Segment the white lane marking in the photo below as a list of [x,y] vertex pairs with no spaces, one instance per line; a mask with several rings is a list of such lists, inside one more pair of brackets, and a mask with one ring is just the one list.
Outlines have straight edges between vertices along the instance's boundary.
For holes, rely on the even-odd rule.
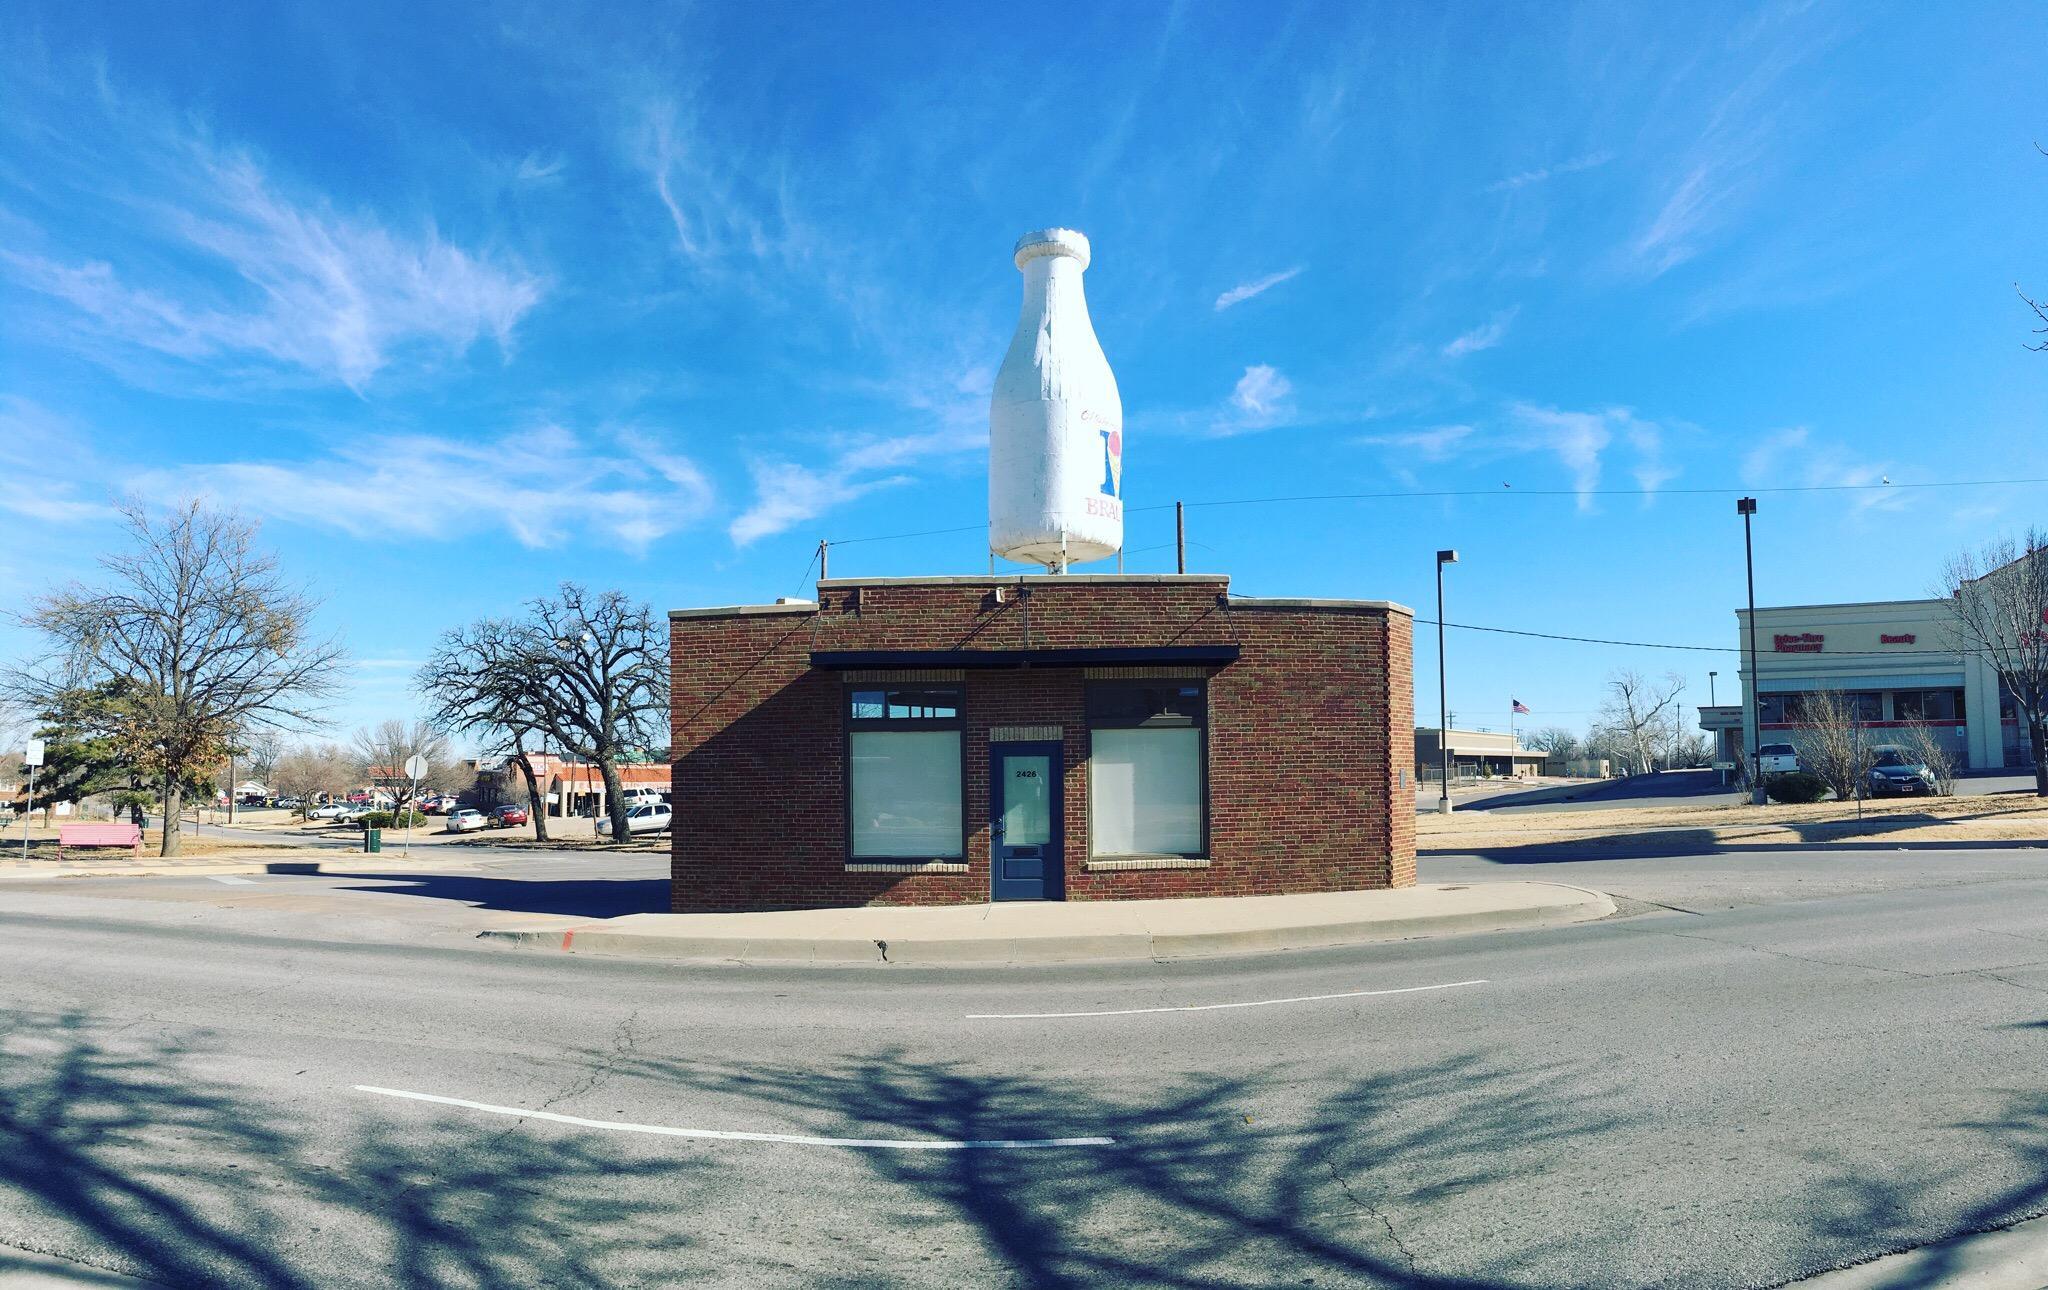
[[968,1014],[966,1019],[1061,1019],[1237,1009],[1442,990],[1487,984],[1487,978],[1457,982],[1383,990],[1368,990],[1254,1001],[1092,1011],[998,1014]]
[[233,885],[258,885],[251,879],[243,877],[227,875],[207,875],[211,880],[219,883]]
[[1116,1139],[1099,1136],[1040,1139],[957,1140],[859,1139],[757,1132],[699,1129],[599,1120],[544,1111],[490,1104],[457,1098],[371,1086],[354,1086],[357,1091],[477,1110],[494,1114],[535,1119],[602,1130],[689,1138],[851,1148],[930,1151],[981,1150],[1025,1150],[1051,1148],[1112,1146]]

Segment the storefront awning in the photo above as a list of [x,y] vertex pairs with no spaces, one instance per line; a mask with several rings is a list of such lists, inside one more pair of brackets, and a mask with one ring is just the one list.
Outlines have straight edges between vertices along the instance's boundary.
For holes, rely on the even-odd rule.
[[1179,664],[1228,664],[1240,658],[1239,646],[1223,645],[1062,648],[841,651],[813,651],[809,657],[813,668],[826,671],[900,669],[992,669]]

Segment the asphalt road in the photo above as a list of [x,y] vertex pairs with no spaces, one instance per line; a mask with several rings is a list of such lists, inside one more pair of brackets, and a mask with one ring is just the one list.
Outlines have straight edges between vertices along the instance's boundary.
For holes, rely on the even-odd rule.
[[479,868],[470,888],[339,877],[107,880],[0,885],[0,1249],[33,1250],[177,1285],[1122,1285],[1767,1286],[1892,1249],[2048,1210],[2048,851],[1769,855],[1513,867],[1471,857],[1426,861],[1424,878],[1541,877],[1621,889],[1637,916],[1569,928],[1232,960],[1005,970],[684,966],[489,949],[467,938],[468,921],[643,898],[655,861],[526,861]]

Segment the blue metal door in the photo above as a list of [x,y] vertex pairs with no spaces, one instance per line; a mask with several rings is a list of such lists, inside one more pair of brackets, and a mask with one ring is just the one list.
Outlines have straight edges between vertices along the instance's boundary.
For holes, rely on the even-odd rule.
[[990,785],[992,899],[997,900],[1057,900],[1063,898],[1063,826],[1061,745],[1057,742],[992,743]]

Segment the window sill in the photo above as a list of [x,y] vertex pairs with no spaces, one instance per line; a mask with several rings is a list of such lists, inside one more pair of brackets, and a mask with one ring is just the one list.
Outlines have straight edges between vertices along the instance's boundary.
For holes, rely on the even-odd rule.
[[963,861],[846,861],[843,870],[849,873],[895,873],[914,874],[918,873],[963,874],[969,872],[969,865]]
[[1088,859],[1083,866],[1086,872],[1107,872],[1173,869],[1205,869],[1211,866],[1208,857],[1197,857],[1173,855],[1135,855],[1095,858]]

